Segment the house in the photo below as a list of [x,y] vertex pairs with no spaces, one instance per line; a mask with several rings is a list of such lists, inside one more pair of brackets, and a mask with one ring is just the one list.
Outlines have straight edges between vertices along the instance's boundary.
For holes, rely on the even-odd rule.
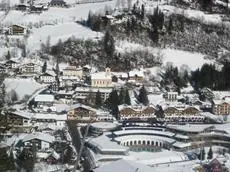
[[67,115],[67,120],[73,120],[88,121],[95,118],[96,120],[96,109],[90,107],[85,105],[79,104],[77,104],[75,105],[68,110]]
[[137,107],[133,106],[121,105],[120,107],[119,105],[119,110],[121,119],[125,119],[134,118],[144,119],[154,117],[155,109],[156,108],[150,105],[151,106],[135,106]]
[[36,123],[38,125],[44,125],[44,123],[49,124],[51,124],[55,126],[60,129],[61,128],[65,127],[67,119],[67,115],[66,114],[62,114],[58,115],[51,113],[37,113],[33,116],[32,121],[32,122]]
[[56,76],[54,72],[52,71],[48,71],[44,73],[42,73],[39,77],[39,81],[42,83],[47,84],[51,84],[55,82],[56,80],[55,76],[56,78]]
[[60,158],[60,155],[55,151],[51,152],[45,159],[45,161],[49,164],[56,164]]
[[138,81],[142,81],[143,80],[145,76],[144,75],[144,71],[140,70],[133,70],[134,71],[130,71],[128,74],[129,80]]
[[76,77],[76,79],[82,79],[83,75],[83,70],[80,66],[80,68],[78,68],[75,66],[67,66],[67,67],[63,69],[63,77],[67,78],[70,77],[68,78],[72,78]]
[[50,107],[53,106],[54,100],[54,95],[48,94],[41,94],[37,95],[34,99],[35,103],[35,106],[39,107],[48,106]]
[[8,112],[7,119],[7,123],[9,126],[16,127],[30,127],[32,125],[31,120],[31,114],[26,112],[16,111],[11,111],[13,112]]
[[99,72],[91,74],[91,86],[94,87],[104,88],[107,87],[112,87],[112,77],[111,70],[110,68],[106,68],[105,72]]
[[17,25],[13,25],[9,27],[8,30],[8,34],[11,35],[24,35],[26,33],[26,29],[22,26]]
[[6,74],[6,67],[4,65],[0,65],[0,74],[2,77],[2,74]]
[[27,11],[29,9],[29,5],[25,4],[20,4],[16,6],[16,10],[23,11]]
[[44,9],[43,10],[43,5],[34,5],[30,7],[30,13],[41,13]]
[[227,99],[223,100],[213,100],[212,105],[212,110],[213,114],[218,115],[226,115],[230,114],[230,101]]
[[57,92],[55,96],[55,98],[60,102],[58,103],[71,104],[73,103],[73,99],[74,91],[71,91],[61,90]]
[[220,172],[224,171],[221,163],[215,158],[216,159],[214,159],[210,162],[208,164],[204,164],[203,167],[204,171],[216,172]]
[[171,101],[169,102],[176,101],[177,101],[178,93],[176,92],[167,92],[166,97],[165,96],[166,101]]
[[6,69],[10,71],[15,71],[17,68],[18,70],[19,64],[17,61],[13,60],[7,60],[4,65],[5,65]]
[[31,62],[27,63],[26,63],[21,66],[20,65],[20,69],[21,73],[26,74],[34,74],[41,73],[41,71],[42,67],[39,65],[35,63]]
[[99,91],[101,93],[101,97],[102,101],[104,101],[108,98],[110,93],[111,93],[112,89],[113,88],[99,88],[83,87],[76,87],[75,92],[75,94],[74,99],[78,100],[81,99],[83,101],[88,97],[90,96],[91,99],[95,100],[96,94]]
[[50,6],[61,7],[67,7],[67,5],[65,1],[63,0],[53,0],[50,2]]
[[52,143],[55,141],[55,137],[48,134],[43,133],[39,132],[34,132],[36,133],[30,133],[24,136],[25,137],[21,140],[24,145],[27,146],[33,146],[31,145],[35,144],[38,150],[44,150],[50,148]]

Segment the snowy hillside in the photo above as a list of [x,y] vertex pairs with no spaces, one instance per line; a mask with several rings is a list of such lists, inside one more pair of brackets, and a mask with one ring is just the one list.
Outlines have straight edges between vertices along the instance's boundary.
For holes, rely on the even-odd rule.
[[21,100],[26,96],[30,96],[38,89],[42,88],[43,86],[35,81],[35,80],[28,78],[30,79],[18,79],[9,78],[5,79],[6,94],[10,93],[13,89],[17,94],[20,101]]

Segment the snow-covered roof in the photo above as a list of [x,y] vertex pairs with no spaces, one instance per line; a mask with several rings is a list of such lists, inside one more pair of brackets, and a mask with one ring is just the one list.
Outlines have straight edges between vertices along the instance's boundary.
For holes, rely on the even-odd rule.
[[[124,159],[129,160],[133,160],[140,163],[152,166],[152,165],[159,164],[164,164],[176,162],[183,162],[189,160],[187,155],[182,152],[178,152],[170,150],[163,150],[160,152],[153,152],[155,153],[149,152],[136,152],[130,151],[128,157],[124,157]],[[151,171],[154,172],[154,170]]]
[[103,135],[100,136],[95,138],[88,139],[88,142],[92,145],[93,145],[99,149],[101,150],[99,151],[106,152],[112,152],[110,153],[117,152],[124,152],[124,153],[128,151],[128,148],[120,145],[115,142],[111,141],[108,137],[103,134]]
[[77,92],[95,92],[100,91],[102,93],[110,93],[112,90],[112,88],[99,88],[85,87],[78,87],[74,90]]
[[38,113],[34,115],[33,118],[36,119],[45,119],[59,121],[66,121],[67,119],[67,114],[58,115],[54,114],[46,114]]
[[152,135],[159,135],[171,137],[175,135],[174,133],[170,132],[163,131],[149,130],[145,130],[138,129],[134,130],[122,130],[113,132],[116,136],[129,135],[139,135],[143,134]]
[[25,142],[35,139],[41,140],[46,142],[51,143],[55,141],[55,137],[48,134],[43,133],[39,132],[35,132],[37,133],[31,133],[26,135],[22,140],[24,142]]
[[144,76],[144,71],[142,70],[138,70],[136,69],[129,72],[129,77],[137,77],[135,76],[140,77],[144,77],[145,75]]
[[153,168],[149,167],[149,166],[137,163],[133,161],[130,161],[122,159],[111,163],[98,168],[94,169],[95,172],[117,172],[121,171],[120,172],[124,171],[127,172],[153,172]]
[[181,131],[190,132],[194,132],[198,133],[203,131],[211,127],[213,127],[213,125],[204,125],[206,124],[202,125],[203,124],[199,125],[192,124],[180,125],[176,125],[168,124],[166,127],[170,129],[173,129]]
[[136,135],[131,134],[133,135],[120,136],[115,138],[115,140],[119,142],[123,142],[133,140],[143,140],[158,141],[162,141],[170,143],[176,142],[174,141],[176,140],[165,137],[151,135],[135,134]]
[[98,72],[96,73],[91,74],[91,79],[94,80],[103,79],[101,80],[105,79],[107,80],[110,79],[111,81],[112,77],[111,73],[105,72]]
[[56,75],[54,71],[52,70],[48,70],[50,71],[46,71],[46,72],[41,74],[40,76],[48,75],[51,76],[55,77]]
[[9,112],[15,115],[20,116],[27,119],[32,119],[30,118],[34,115],[32,113],[24,111],[12,111],[14,112]]
[[110,122],[95,122],[91,124],[92,127],[96,129],[107,130],[108,131],[116,128],[117,126],[117,124]]
[[213,102],[216,106],[217,105],[225,103],[230,104],[230,99],[226,98],[228,99],[226,99],[222,100],[224,99],[218,100],[220,99],[214,99]]
[[40,94],[38,95],[34,98],[35,103],[36,102],[54,102],[54,95],[46,94]]

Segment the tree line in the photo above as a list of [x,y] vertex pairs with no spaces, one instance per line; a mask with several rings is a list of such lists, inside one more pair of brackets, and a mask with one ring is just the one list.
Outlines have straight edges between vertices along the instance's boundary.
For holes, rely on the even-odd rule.
[[196,70],[192,72],[191,77],[191,83],[197,91],[200,88],[207,87],[214,90],[230,90],[230,62],[225,62],[221,70],[217,69],[217,67],[213,64],[204,64],[201,68]]

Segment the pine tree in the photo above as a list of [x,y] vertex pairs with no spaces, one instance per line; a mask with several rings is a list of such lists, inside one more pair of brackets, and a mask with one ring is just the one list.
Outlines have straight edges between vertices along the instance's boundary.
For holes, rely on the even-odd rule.
[[45,61],[42,67],[42,73],[45,73],[47,69],[47,62]]
[[212,159],[213,157],[213,152],[211,146],[208,153],[208,155],[207,159]]
[[93,27],[92,26],[92,13],[93,12],[89,11],[88,16],[86,23],[89,28]]
[[108,98],[108,100],[107,98],[105,105],[106,103],[107,108],[111,110],[111,114],[117,119],[121,118],[119,116],[119,111],[118,107],[119,103],[119,98],[116,90],[113,90],[110,94]]
[[104,48],[105,54],[106,52],[108,62],[112,60],[115,50],[115,41],[113,37],[109,31],[107,30],[104,37],[103,42]]
[[171,18],[170,17],[167,29],[169,34],[171,34],[173,29],[173,23]]
[[131,105],[131,99],[130,98],[128,89],[126,89],[125,92],[125,101],[124,99],[125,103],[125,104],[130,105]]
[[10,50],[9,52],[8,50],[6,57],[5,56],[6,60],[10,60],[11,58]]
[[205,160],[205,151],[203,147],[201,150],[201,154],[200,152],[201,156],[201,160]]
[[95,101],[95,105],[97,108],[101,107],[102,103],[101,94],[99,90],[98,90],[96,94]]
[[145,15],[145,8],[144,4],[142,4],[141,9],[141,19],[144,19]]
[[119,105],[121,105],[125,103],[125,91],[123,87],[120,89],[119,96]]
[[138,100],[139,102],[146,106],[147,104],[148,106],[149,102],[147,92],[144,86],[142,86],[139,93]]

